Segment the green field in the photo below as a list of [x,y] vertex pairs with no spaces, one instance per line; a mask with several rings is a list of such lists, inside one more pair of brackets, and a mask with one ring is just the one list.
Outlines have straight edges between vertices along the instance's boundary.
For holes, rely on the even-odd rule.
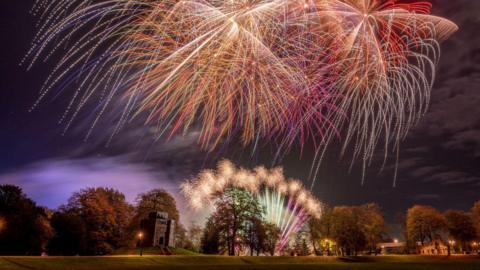
[[380,269],[423,270],[480,270],[480,257],[467,256],[437,257],[402,256],[389,256],[346,258],[302,257],[235,257],[213,256],[191,256],[177,255],[175,256],[121,256],[99,257],[0,257],[0,270],[7,270],[35,269],[42,270],[97,270],[162,269],[192,269],[196,270],[217,269],[233,270],[238,269],[299,269],[334,270],[338,269],[347,270],[376,270]]

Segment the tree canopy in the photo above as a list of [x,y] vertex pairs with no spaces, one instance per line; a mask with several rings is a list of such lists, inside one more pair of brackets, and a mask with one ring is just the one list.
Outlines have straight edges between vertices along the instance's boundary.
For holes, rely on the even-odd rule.
[[84,221],[86,233],[86,254],[93,255],[102,255],[110,253],[124,244],[128,225],[131,219],[133,212],[132,206],[127,203],[123,194],[116,190],[108,188],[87,188],[73,194],[66,205],[62,208],[62,212],[68,213],[72,215],[76,215]]
[[219,230],[220,234],[221,243],[226,246],[229,255],[235,255],[239,250],[241,241],[247,242],[249,228],[253,227],[254,221],[262,218],[263,210],[257,200],[248,192],[241,189],[233,188],[228,190],[215,202],[216,210],[213,216]]
[[471,215],[462,211],[454,210],[448,210],[445,214],[445,216],[447,227],[450,237],[457,241],[462,245],[460,245],[464,250],[466,247],[468,242],[474,240],[476,237],[476,229],[473,221]]
[[423,246],[425,242],[429,242],[441,238],[441,234],[445,232],[446,224],[444,216],[440,212],[434,208],[429,206],[415,205],[407,211],[406,223],[407,231],[408,238],[415,242],[419,242]]
[[39,255],[45,250],[47,242],[53,233],[48,220],[47,211],[43,208],[39,207],[23,193],[22,189],[16,186],[10,185],[0,185],[0,255]]

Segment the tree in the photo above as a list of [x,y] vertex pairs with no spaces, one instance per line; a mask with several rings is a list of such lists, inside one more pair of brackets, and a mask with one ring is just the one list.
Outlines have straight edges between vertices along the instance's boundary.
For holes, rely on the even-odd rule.
[[299,231],[295,236],[295,242],[294,246],[295,254],[298,256],[306,256],[310,255],[310,248],[308,247],[307,240],[307,236],[305,232],[303,231]]
[[194,223],[192,223],[187,232],[187,237],[190,241],[192,245],[191,251],[192,250],[198,252],[201,250],[202,229],[200,226]]
[[39,207],[23,193],[22,189],[13,185],[0,185],[0,255],[39,255],[44,251],[49,238],[52,236],[52,230],[49,224],[46,211],[44,208]]
[[450,237],[454,239],[460,243],[460,247],[464,250],[468,247],[468,243],[476,238],[476,230],[471,216],[463,211],[449,210],[445,212],[445,217],[448,230]]
[[237,250],[241,248],[240,241],[244,241],[247,234],[247,230],[252,223],[254,219],[261,218],[263,210],[256,199],[248,192],[241,189],[233,188],[228,190],[216,201],[216,211],[213,215],[216,223],[220,231],[221,241],[227,247],[228,255],[233,256]]
[[249,248],[250,256],[253,256],[254,252],[256,252],[257,257],[263,249],[264,244],[265,240],[265,225],[261,219],[257,217],[253,217],[248,223],[247,228],[243,236],[244,242]]
[[477,233],[477,237],[480,241],[480,201],[476,201],[474,205],[471,210],[472,216],[472,218],[474,222],[476,229]]
[[51,219],[51,225],[55,232],[47,247],[48,253],[51,255],[65,255],[69,256],[76,255],[82,255],[86,254],[86,240],[87,236],[86,225],[82,218],[78,215],[67,212],[55,212]]
[[317,246],[317,242],[318,243],[321,241],[322,237],[320,226],[321,219],[318,219],[313,217],[309,220],[308,225],[310,236],[310,238],[313,249],[315,255],[318,255],[319,253]]
[[175,199],[168,192],[163,189],[154,189],[145,193],[139,194],[136,199],[136,206],[135,217],[141,219],[147,218],[151,212],[165,212],[168,214],[169,218],[175,220],[177,224],[179,221],[179,212],[177,208]]
[[87,188],[73,194],[66,206],[62,207],[62,211],[76,215],[85,222],[86,230],[86,254],[91,255],[102,255],[111,253],[114,250],[124,245],[128,239],[125,239],[128,223],[129,225],[133,212],[133,207],[126,202],[123,194],[116,190],[108,188]]
[[274,256],[278,241],[280,238],[281,231],[280,230],[275,224],[271,223],[265,223],[264,226],[265,239],[263,245],[263,251],[266,252],[272,256]]
[[191,248],[192,244],[190,240],[190,239],[187,238],[187,231],[183,226],[182,224],[178,223],[176,223],[174,234],[175,244],[176,247],[179,247],[187,249]]
[[[318,246],[321,246],[322,241],[326,239],[333,239],[333,235],[332,210],[334,209],[324,206],[322,213],[322,217],[319,219],[314,218],[310,219],[309,224],[310,239],[312,243],[312,246],[316,255],[320,254],[319,253]],[[327,254],[330,254],[331,250],[323,250],[321,251]]]
[[430,242],[436,239],[439,239],[441,234],[445,231],[445,220],[442,214],[438,212],[435,208],[428,206],[415,205],[407,211],[407,219],[406,223],[407,227],[407,234],[409,239],[414,242],[420,242],[422,246],[426,241]]
[[410,254],[412,250],[416,248],[415,242],[410,238],[409,239],[408,234],[406,220],[406,212],[397,212],[395,215],[394,219],[396,223],[400,225],[400,230],[405,240],[405,245],[403,249],[403,253],[408,254]]
[[186,230],[182,226],[179,221],[179,212],[176,205],[176,202],[173,196],[163,189],[154,189],[145,193],[139,194],[136,199],[135,214],[129,227],[129,237],[134,241],[136,235],[140,229],[141,221],[147,218],[151,212],[167,212],[169,219],[175,220],[176,227],[175,230],[175,242],[177,246],[184,246]]
[[359,212],[359,221],[361,225],[367,241],[367,248],[376,255],[377,253],[377,244],[382,240],[384,235],[386,234],[387,228],[383,215],[379,206],[373,203],[369,203],[361,206],[357,209],[361,212]]
[[367,241],[365,234],[362,227],[360,223],[360,213],[361,213],[357,207],[339,206],[333,209],[331,218],[332,226],[332,235],[336,242],[342,254],[347,255],[355,255],[366,247]]
[[205,226],[201,240],[201,252],[207,254],[219,254],[220,252],[220,231],[217,225],[214,220],[213,216],[211,216],[207,221]]

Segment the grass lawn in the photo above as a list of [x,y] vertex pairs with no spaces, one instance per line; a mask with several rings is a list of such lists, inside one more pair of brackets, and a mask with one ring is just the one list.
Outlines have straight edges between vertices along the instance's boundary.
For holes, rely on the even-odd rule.
[[480,257],[476,256],[431,257],[409,256],[394,256],[360,257],[355,259],[345,258],[303,257],[240,257],[180,255],[170,256],[152,256],[148,255],[142,257],[132,256],[86,257],[0,257],[0,270],[9,270],[33,269],[44,270],[106,270],[182,269],[204,270],[224,269],[228,270],[245,269],[284,269],[347,270],[377,270],[381,269],[406,270],[480,270]]

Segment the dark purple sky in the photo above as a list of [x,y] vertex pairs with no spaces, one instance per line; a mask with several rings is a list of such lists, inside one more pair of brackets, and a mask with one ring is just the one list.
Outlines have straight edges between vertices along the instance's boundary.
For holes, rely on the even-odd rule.
[[[119,135],[108,148],[99,130],[88,140],[84,142],[85,126],[80,124],[62,136],[62,126],[57,124],[69,98],[68,93],[50,96],[38,109],[29,114],[28,109],[36,99],[41,84],[52,67],[52,63],[41,63],[28,72],[18,64],[28,48],[35,31],[36,20],[28,12],[33,4],[32,0],[17,1],[5,1],[0,12],[0,28],[2,33],[0,71],[0,183],[19,184],[32,197],[41,204],[54,208],[65,202],[72,192],[84,187],[102,185],[115,187],[127,194],[128,199],[133,200],[135,194],[156,187],[162,187],[176,194],[178,184],[204,167],[211,167],[220,157],[228,157],[245,166],[254,166],[261,163],[270,165],[273,146],[265,146],[261,152],[252,159],[247,151],[243,152],[236,147],[224,152],[229,154],[206,155],[195,146],[195,133],[183,138],[175,138],[171,141],[154,143],[150,138],[150,131],[142,125],[133,124]],[[480,76],[480,15],[480,0],[435,0],[433,14],[452,19],[461,29],[442,45],[442,55],[432,96],[431,106],[427,114],[402,144],[399,161],[399,174],[397,188],[392,188],[394,159],[390,159],[385,170],[379,174],[378,170],[379,164],[374,164],[368,169],[365,185],[361,186],[361,170],[355,166],[349,174],[348,158],[340,160],[335,147],[330,150],[321,170],[313,191],[320,199],[332,205],[377,202],[382,206],[389,220],[393,221],[396,213],[403,212],[413,204],[428,204],[444,209],[452,208],[469,209],[475,200],[480,200]],[[287,176],[306,180],[313,155],[307,150],[300,161],[295,149],[281,162]],[[108,129],[109,122],[104,122],[100,129]]]

